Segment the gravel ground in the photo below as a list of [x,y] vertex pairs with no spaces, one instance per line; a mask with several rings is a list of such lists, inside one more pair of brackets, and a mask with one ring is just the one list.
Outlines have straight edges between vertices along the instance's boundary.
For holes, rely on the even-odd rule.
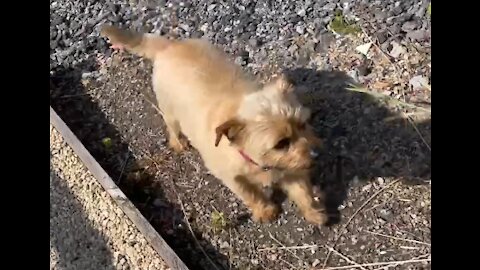
[[93,177],[56,130],[51,126],[50,144],[51,158],[50,183],[50,269],[80,269],[144,269],[154,270],[169,269],[140,233]]
[[[430,250],[431,207],[430,108],[431,101],[430,24],[426,1],[338,1],[213,1],[63,1],[51,1],[51,105],[130,198],[191,269],[212,269],[210,262],[198,247],[197,241],[220,269],[306,269],[322,266],[331,246],[343,256],[333,252],[328,261],[328,267],[360,263],[385,262],[429,259]],[[338,216],[331,227],[316,228],[305,223],[290,204],[283,202],[283,214],[276,223],[265,225],[255,224],[249,218],[243,205],[204,168],[195,150],[176,155],[166,147],[163,122],[151,105],[150,63],[126,54],[113,53],[98,35],[98,25],[105,22],[160,33],[170,37],[205,37],[231,54],[234,61],[249,71],[263,78],[280,71],[286,72],[297,87],[304,103],[313,109],[312,123],[319,135],[325,139],[325,149],[318,159],[318,165],[313,177],[315,186],[326,191],[330,211]],[[360,28],[355,36],[343,36],[329,31],[327,26],[335,17],[335,10],[339,10]],[[396,269],[431,269],[430,263],[391,264]],[[357,50],[358,45],[370,46],[365,55]],[[277,249],[279,245],[303,247],[295,249]],[[195,236],[187,229],[187,223],[192,226]],[[349,83],[362,86],[347,89]]]

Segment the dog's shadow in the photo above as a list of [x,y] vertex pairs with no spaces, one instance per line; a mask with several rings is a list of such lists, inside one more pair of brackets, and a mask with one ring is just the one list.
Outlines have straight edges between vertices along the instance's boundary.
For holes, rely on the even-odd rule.
[[348,188],[353,184],[380,178],[399,178],[407,184],[422,184],[431,179],[431,154],[430,150],[431,124],[430,118],[414,125],[397,113],[386,107],[382,101],[368,94],[347,90],[348,86],[352,83],[351,79],[346,73],[339,71],[320,71],[303,68],[284,71],[290,81],[295,85],[302,102],[312,110],[311,122],[318,136],[324,140],[324,146],[317,159],[318,166],[313,170],[312,175],[314,186],[323,190],[331,224],[339,223],[339,216],[338,207],[345,201]]

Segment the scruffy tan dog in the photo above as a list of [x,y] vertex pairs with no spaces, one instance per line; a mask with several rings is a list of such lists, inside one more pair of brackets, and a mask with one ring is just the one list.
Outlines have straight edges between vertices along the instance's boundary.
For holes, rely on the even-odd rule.
[[254,220],[263,222],[272,221],[278,214],[278,207],[267,198],[262,191],[263,186],[278,185],[287,193],[288,197],[297,204],[307,221],[316,224],[323,224],[328,220],[323,204],[316,202],[313,198],[309,174],[309,170],[312,164],[310,153],[312,146],[320,144],[320,140],[316,138],[308,124],[309,110],[301,106],[293,92],[293,88],[282,75],[263,87],[247,76],[235,65],[231,63],[223,52],[204,41],[199,39],[171,40],[156,35],[137,33],[105,25],[100,33],[111,41],[112,48],[124,49],[153,61],[153,88],[168,131],[169,146],[179,153],[189,144],[180,137],[181,132],[187,137],[191,145],[198,150],[206,166],[214,176],[220,179],[251,209]]

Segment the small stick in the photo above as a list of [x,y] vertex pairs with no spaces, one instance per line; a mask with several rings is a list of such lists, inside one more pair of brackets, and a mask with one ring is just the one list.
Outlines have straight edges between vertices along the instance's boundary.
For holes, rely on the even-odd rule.
[[293,269],[297,269],[297,267],[296,267],[292,264],[289,262],[285,260],[280,257],[279,256],[279,260],[280,260],[287,264]]
[[315,248],[319,246],[317,244],[313,244],[311,245],[293,246],[286,247],[284,246],[280,247],[276,247],[264,248],[257,249],[257,251],[261,252],[265,251],[278,250],[293,250],[304,249]]
[[428,258],[429,259],[415,259],[400,261],[384,262],[370,263],[362,264],[358,266],[352,265],[340,266],[334,267],[322,268],[322,270],[336,270],[347,269],[364,267],[377,266],[390,266],[394,265],[397,266],[402,264],[417,263],[429,262],[432,260]]
[[[395,263],[393,263],[389,265],[376,268],[372,269],[375,270],[386,270],[390,268],[390,267],[394,267],[399,265]],[[431,255],[429,254],[425,254],[418,256],[411,259],[412,260],[417,260],[427,258]]]
[[328,246],[329,245],[325,245],[325,247],[329,250],[333,252],[349,263],[363,270],[367,270],[367,269],[358,263],[344,255],[338,251],[333,248]]
[[77,94],[67,95],[59,96],[58,99],[63,99],[77,97],[86,96],[90,95],[87,93],[83,93],[81,94]]
[[173,182],[173,187],[174,191],[176,194],[180,204],[181,208],[182,211],[184,215],[184,219],[191,233],[194,240],[201,251],[210,263],[216,270],[220,270],[210,257],[208,255],[201,245],[196,237],[190,224],[188,220],[184,206],[182,201],[177,191],[176,190],[175,185]]
[[[374,42],[370,35],[368,35],[368,34],[363,27],[360,27],[365,36],[369,39],[369,40],[382,54],[393,67],[396,73],[400,75],[401,75],[398,67],[382,49],[377,43],[375,40]],[[402,96],[405,103],[405,92],[403,88],[402,89]]]
[[122,167],[121,172],[116,184],[119,184],[121,180],[125,169],[127,164],[130,157],[130,153],[127,153],[127,156],[125,161]]
[[[384,191],[394,185],[400,181],[399,179],[398,179],[394,181],[385,186],[381,189],[375,193],[362,204],[353,214],[341,229],[334,242],[332,248],[335,248],[340,238],[343,234],[345,230],[351,222],[362,209],[371,201],[377,196]],[[326,267],[332,251],[330,249],[325,259],[322,266],[322,269]]]
[[421,139],[422,141],[426,146],[431,153],[431,148],[430,146],[421,133],[417,127],[413,120],[409,115],[408,117],[406,117],[411,125],[412,125],[415,130]]
[[399,100],[387,95],[380,93],[371,91],[363,88],[360,88],[354,86],[346,88],[346,90],[372,95],[371,96],[379,98],[384,98],[394,102],[394,103],[415,109],[421,110],[425,112],[431,113],[431,110],[426,108],[421,107],[410,103]]
[[[217,270],[221,270],[218,267],[208,255],[196,237],[194,233],[190,223],[188,220],[186,212],[184,206],[183,201],[182,201],[180,196],[176,189],[175,184],[172,179],[172,186],[173,190],[176,195],[181,207],[181,209],[183,213],[185,222],[196,244],[199,248],[200,250],[207,259],[212,266]],[[156,165],[157,169],[160,169],[158,164],[154,159],[149,157],[150,160]]]
[[[286,246],[274,237],[271,233],[270,231],[269,234],[270,238],[283,247],[286,248]],[[295,253],[288,249],[284,249],[287,251],[291,254],[296,258],[301,261],[303,260],[295,254]]]
[[418,250],[422,248],[419,247],[405,246],[400,246],[401,249],[412,250]]
[[142,93],[143,97],[144,95],[144,100],[151,104],[158,113],[163,117],[164,115],[162,111],[158,108],[158,106],[151,101]]
[[369,231],[365,231],[368,233],[375,235],[384,237],[401,241],[404,241],[419,244],[430,246],[432,245],[429,243],[424,242],[410,239],[402,238],[388,235],[380,233]]

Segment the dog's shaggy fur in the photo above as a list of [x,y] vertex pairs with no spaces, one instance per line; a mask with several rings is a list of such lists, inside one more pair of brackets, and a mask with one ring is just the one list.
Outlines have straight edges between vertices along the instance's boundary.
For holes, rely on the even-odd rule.
[[322,142],[314,136],[311,128],[307,123],[310,111],[298,102],[292,87],[283,76],[279,76],[266,85],[261,87],[255,80],[248,77],[235,65],[230,62],[224,53],[203,40],[191,39],[176,41],[149,34],[137,33],[108,26],[104,26],[101,34],[108,38],[114,48],[124,49],[153,61],[153,88],[168,131],[169,146],[177,152],[183,151],[189,144],[180,137],[181,132],[199,152],[207,168],[239,197],[251,209],[254,220],[264,222],[273,220],[278,215],[278,207],[267,198],[262,191],[263,186],[278,185],[287,193],[288,197],[296,203],[308,221],[317,224],[323,224],[328,220],[322,203],[314,201],[309,176],[309,170],[312,164],[310,153],[312,147]]

